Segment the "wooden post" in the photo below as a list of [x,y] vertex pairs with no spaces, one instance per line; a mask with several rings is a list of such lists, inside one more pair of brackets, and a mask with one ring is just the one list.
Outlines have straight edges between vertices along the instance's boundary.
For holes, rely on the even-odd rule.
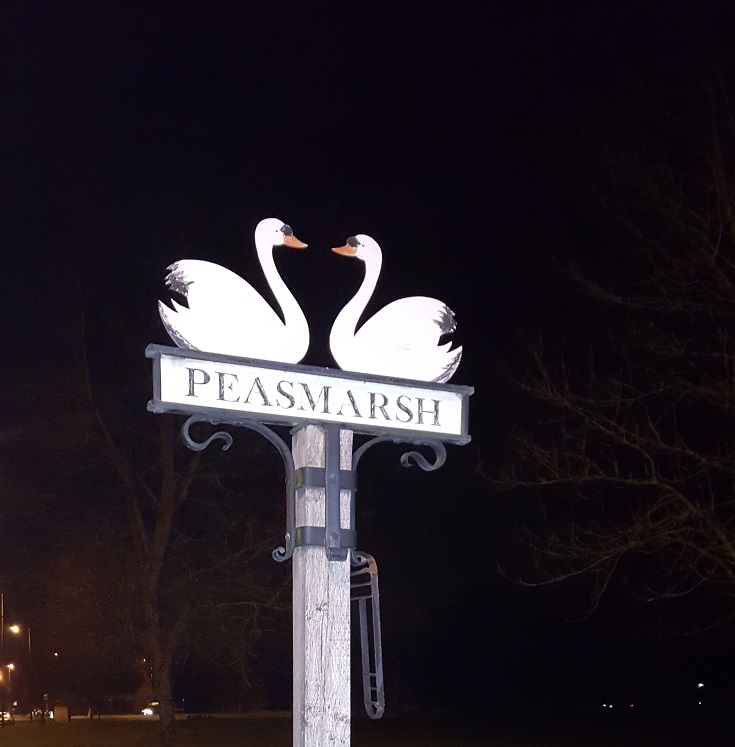
[[[296,547],[293,559],[293,747],[350,747],[350,560],[332,561],[327,559],[325,547],[312,545]],[[295,467],[325,467],[325,434],[322,426],[308,425],[294,432],[292,448]],[[296,526],[325,526],[325,488],[300,488],[296,494]],[[342,430],[340,434],[340,469],[351,470],[352,448],[352,431]],[[343,489],[340,493],[340,526],[345,529],[350,527],[350,492]]]

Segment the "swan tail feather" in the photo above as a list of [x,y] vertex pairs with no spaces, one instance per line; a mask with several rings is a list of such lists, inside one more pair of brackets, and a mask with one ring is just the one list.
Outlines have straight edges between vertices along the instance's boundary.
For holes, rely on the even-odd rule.
[[[197,350],[198,348],[189,341],[179,328],[172,314],[177,314],[177,310],[172,310],[160,301],[158,303],[159,315],[166,331],[171,339],[178,347]],[[172,303],[180,309],[186,309],[181,306],[172,301]]]
[[457,326],[454,312],[447,305],[442,305],[438,310],[438,318],[435,320],[440,329],[441,334],[448,334],[455,331]]
[[452,356],[445,364],[441,373],[433,381],[437,383],[446,383],[455,373],[460,363],[462,356],[462,346],[452,351]]
[[188,290],[193,281],[189,276],[182,262],[177,261],[167,267],[168,274],[165,279],[165,285],[173,291],[185,297],[187,296]]

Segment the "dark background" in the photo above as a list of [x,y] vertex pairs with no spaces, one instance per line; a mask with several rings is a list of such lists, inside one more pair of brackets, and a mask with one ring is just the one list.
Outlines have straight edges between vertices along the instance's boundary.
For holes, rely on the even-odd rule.
[[[48,414],[17,395],[32,371],[63,376],[65,310],[84,307],[92,372],[108,383],[124,379],[130,348],[142,355],[146,343],[169,343],[156,312],[167,264],[186,255],[222,263],[265,291],[253,251],[252,232],[259,219],[275,215],[291,225],[310,250],[278,256],[279,267],[311,321],[312,343],[304,364],[333,365],[327,343],[330,323],[360,282],[360,268],[328,252],[350,234],[369,233],[384,251],[383,275],[368,312],[398,297],[417,294],[439,297],[455,310],[464,357],[453,383],[473,385],[470,445],[451,449],[447,466],[433,475],[399,469],[396,452],[374,452],[361,464],[360,546],[375,555],[380,567],[389,709],[431,711],[585,708],[603,698],[621,702],[670,690],[684,700],[699,679],[724,686],[729,641],[720,634],[674,637],[662,611],[632,600],[617,586],[592,617],[576,622],[585,606],[585,582],[554,589],[524,589],[505,577],[522,574],[529,561],[513,534],[525,511],[524,496],[499,492],[477,473],[480,463],[492,468],[516,416],[516,397],[497,364],[515,358],[522,330],[574,327],[580,304],[556,269],[568,257],[597,265],[615,241],[589,186],[592,153],[605,133],[657,103],[681,105],[716,59],[727,65],[735,14],[730,3],[392,3],[83,3],[6,3],[0,20],[2,240],[3,441]],[[17,482],[34,464],[7,461],[3,471]],[[7,533],[14,517],[6,508],[1,516]],[[686,604],[671,613],[687,621]],[[145,396],[129,404],[145,409]]]

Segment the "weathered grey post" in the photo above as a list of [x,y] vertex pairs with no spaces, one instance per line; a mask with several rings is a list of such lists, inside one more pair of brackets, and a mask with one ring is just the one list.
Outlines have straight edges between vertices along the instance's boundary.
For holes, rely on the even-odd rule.
[[[349,747],[350,739],[350,560],[329,560],[324,545],[297,544],[293,556],[293,747]],[[323,426],[307,425],[294,432],[292,450],[296,470],[306,467],[325,469],[325,432]],[[300,527],[325,527],[326,508],[325,488],[297,486],[295,511],[298,538]],[[352,431],[340,430],[339,470],[351,470],[352,450]],[[350,527],[350,491],[340,490],[340,525],[344,530]],[[330,479],[329,469],[324,478]]]

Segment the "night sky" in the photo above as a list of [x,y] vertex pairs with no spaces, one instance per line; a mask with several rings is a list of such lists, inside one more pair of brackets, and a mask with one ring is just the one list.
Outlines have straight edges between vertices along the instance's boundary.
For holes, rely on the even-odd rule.
[[[108,394],[120,386],[119,405],[145,410],[146,396],[131,396],[125,372],[148,365],[142,354],[147,343],[170,344],[156,312],[167,265],[186,256],[224,264],[266,292],[251,238],[259,219],[275,216],[290,224],[309,251],[277,254],[277,264],[311,322],[311,344],[305,364],[334,367],[327,344],[331,322],[361,281],[360,268],[328,251],[354,233],[369,233],[383,246],[383,275],[368,312],[404,295],[439,297],[454,310],[465,355],[452,383],[472,385],[469,446],[449,448],[448,465],[433,475],[398,468],[399,451],[376,451],[361,465],[359,546],[377,557],[381,575],[387,682],[396,703],[430,710],[494,702],[507,709],[609,689],[622,699],[676,678],[717,677],[718,638],[668,638],[658,610],[632,600],[617,586],[593,617],[574,623],[586,606],[584,584],[544,590],[522,588],[507,579],[529,568],[514,532],[528,506],[525,497],[498,491],[477,473],[481,463],[491,466],[507,441],[518,398],[499,365],[517,358],[522,333],[573,326],[581,304],[557,268],[569,258],[598,267],[611,243],[609,227],[589,184],[592,155],[607,132],[655,104],[681,104],[714,59],[728,60],[735,13],[727,3],[586,3],[399,3],[255,2],[135,4],[26,2],[6,5],[0,14],[1,133],[3,330],[1,474],[8,487],[22,485],[26,471],[45,474],[12,450],[15,436],[76,405],[54,397],[68,354],[67,311],[84,309],[91,371]],[[12,504],[1,512],[4,535],[12,535]],[[31,382],[44,381],[44,394],[29,394]]]

